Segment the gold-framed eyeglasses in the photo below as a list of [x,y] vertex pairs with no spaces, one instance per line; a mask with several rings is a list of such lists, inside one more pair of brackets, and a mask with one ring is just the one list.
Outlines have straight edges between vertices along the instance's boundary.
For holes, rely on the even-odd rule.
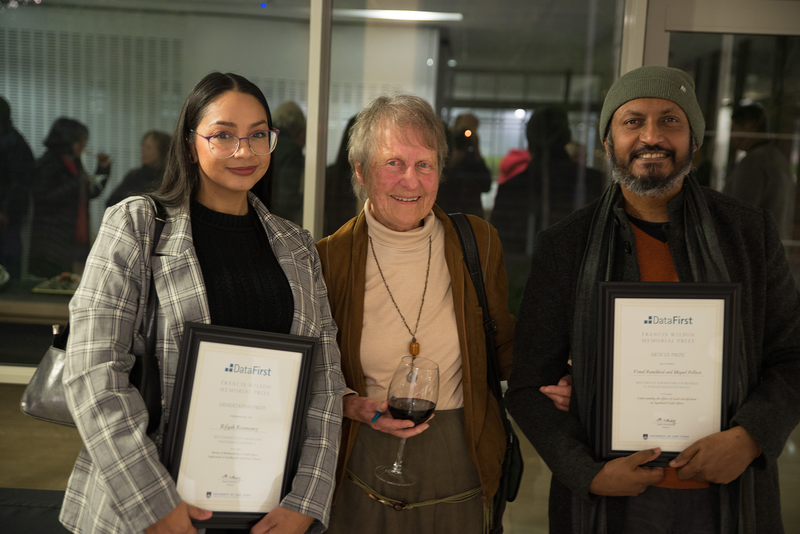
[[276,129],[272,130],[265,130],[256,132],[246,137],[240,138],[229,133],[221,133],[210,136],[204,136],[195,131],[198,136],[207,140],[210,152],[216,159],[226,159],[232,157],[239,149],[241,140],[247,139],[248,141],[250,150],[255,154],[260,155],[265,155],[270,153],[275,149],[280,131]]

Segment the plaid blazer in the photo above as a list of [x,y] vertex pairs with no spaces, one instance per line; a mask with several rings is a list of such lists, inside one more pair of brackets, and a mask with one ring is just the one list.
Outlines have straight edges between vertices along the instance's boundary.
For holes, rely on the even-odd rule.
[[[68,484],[60,520],[73,533],[139,533],[171,511],[180,501],[175,485],[159,458],[165,424],[168,420],[184,323],[188,321],[210,323],[206,291],[200,267],[193,245],[188,205],[170,210],[153,259],[150,255],[154,225],[154,208],[149,200],[134,196],[108,209],[88,260],[81,284],[70,303],[70,332],[64,380],[68,403],[84,443]],[[291,333],[319,338],[303,450],[291,491],[280,506],[316,518],[310,532],[323,532],[328,522],[340,436],[344,384],[336,339],[337,329],[330,312],[319,259],[310,233],[272,214],[251,194],[248,200],[259,215],[277,259],[289,281],[295,303]],[[152,272],[159,300],[156,348],[162,371],[163,415],[160,429],[152,437],[145,436],[148,415],[139,391],[129,385],[128,376],[136,354],[144,353],[144,340],[139,332],[145,311]]]

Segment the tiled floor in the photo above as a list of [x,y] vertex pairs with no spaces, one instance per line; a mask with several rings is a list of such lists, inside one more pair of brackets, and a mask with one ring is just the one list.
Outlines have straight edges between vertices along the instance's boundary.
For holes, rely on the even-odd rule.
[[81,439],[76,429],[35,420],[22,414],[19,408],[19,401],[25,386],[2,384],[0,388],[0,487],[37,489],[64,490],[81,446]]
[[[63,490],[80,447],[80,439],[75,429],[41,422],[26,417],[19,411],[18,404],[24,386],[0,385],[0,487]],[[508,505],[504,521],[506,534],[538,534],[547,532],[547,501],[550,479],[550,471],[527,440],[523,439],[522,443],[525,468],[522,486],[516,501]],[[800,534],[800,427],[793,432],[779,461],[781,482],[783,516],[787,534]]]

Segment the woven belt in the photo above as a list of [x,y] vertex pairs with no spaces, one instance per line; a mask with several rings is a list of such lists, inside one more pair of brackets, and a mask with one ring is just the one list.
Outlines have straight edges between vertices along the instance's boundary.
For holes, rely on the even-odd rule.
[[380,503],[393,508],[398,511],[411,509],[443,503],[449,503],[453,504],[466,502],[478,496],[481,492],[481,487],[444,498],[424,501],[416,503],[408,503],[383,496],[377,492],[348,469],[346,472],[346,477],[357,486],[363,490],[372,499]]

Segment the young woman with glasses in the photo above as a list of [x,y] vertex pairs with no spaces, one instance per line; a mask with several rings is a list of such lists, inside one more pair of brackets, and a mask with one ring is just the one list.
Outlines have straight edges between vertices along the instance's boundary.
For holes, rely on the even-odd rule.
[[[60,520],[74,533],[194,533],[189,519],[206,519],[212,514],[183,502],[159,457],[165,424],[169,421],[171,399],[184,323],[190,321],[319,338],[301,459],[290,494],[251,531],[255,534],[321,532],[327,528],[341,424],[341,398],[344,387],[336,341],[336,327],[331,317],[318,256],[309,232],[271,214],[249,190],[266,174],[279,134],[272,127],[269,107],[260,89],[244,78],[234,74],[211,73],[194,86],[181,111],[170,148],[163,183],[153,196],[165,206],[168,215],[154,255],[150,256],[155,210],[150,198],[132,197],[108,209],[88,261],[83,281],[70,304],[71,329],[64,378],[69,404],[84,444],[69,483]],[[128,372],[133,362],[132,352],[153,274],[159,304],[156,349],[162,371],[163,410],[161,426],[154,434],[146,435],[147,411],[138,391],[128,385]]]

